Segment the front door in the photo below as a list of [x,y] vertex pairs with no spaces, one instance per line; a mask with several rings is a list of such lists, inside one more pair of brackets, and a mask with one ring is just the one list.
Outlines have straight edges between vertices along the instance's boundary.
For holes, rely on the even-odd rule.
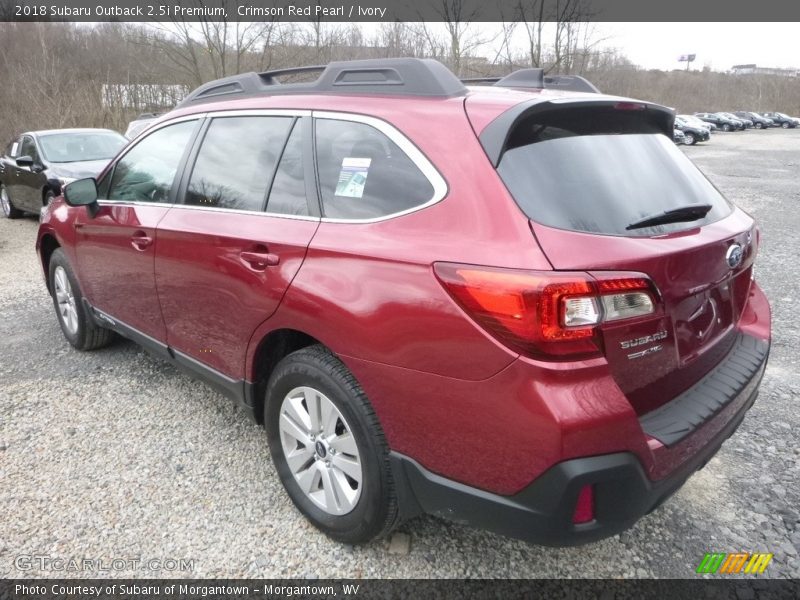
[[76,220],[77,254],[83,287],[92,305],[123,325],[162,342],[166,339],[166,332],[155,287],[154,258],[157,245],[156,227],[169,211],[175,196],[175,181],[198,124],[198,120],[189,120],[159,128],[140,140],[120,158],[99,184],[100,210],[93,218],[86,211]]
[[306,144],[310,144],[309,117],[295,117],[287,113],[220,116],[211,120],[191,161],[194,165],[181,190],[182,204],[177,204],[158,225],[155,269],[157,285],[170,348],[179,354],[237,381],[244,378],[247,345],[255,329],[275,312],[285,292],[303,262],[307,247],[319,224],[313,204],[309,206],[306,173],[312,173]]

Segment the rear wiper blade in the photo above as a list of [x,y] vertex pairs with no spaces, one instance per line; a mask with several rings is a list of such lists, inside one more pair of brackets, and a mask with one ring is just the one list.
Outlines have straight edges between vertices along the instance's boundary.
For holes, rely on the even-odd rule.
[[646,217],[627,226],[625,230],[630,230],[672,223],[694,221],[703,218],[712,208],[712,204],[697,204],[695,205],[689,205],[670,210],[654,215]]

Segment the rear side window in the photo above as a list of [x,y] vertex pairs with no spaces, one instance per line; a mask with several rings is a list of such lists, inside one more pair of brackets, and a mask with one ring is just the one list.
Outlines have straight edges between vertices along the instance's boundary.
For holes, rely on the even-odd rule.
[[[171,190],[178,166],[196,125],[196,121],[185,121],[161,128],[144,138],[122,157],[115,165],[108,191],[108,200],[134,202],[169,202]],[[105,181],[100,188],[105,189]]]
[[379,130],[367,124],[333,119],[317,119],[315,126],[318,170],[324,217],[350,219],[366,219],[382,217],[411,209],[431,201],[434,195],[434,187],[425,175],[399,146]]
[[303,156],[302,149],[303,145],[301,121],[297,121],[287,142],[280,161],[269,195],[266,212],[291,215],[309,215],[306,195]]
[[206,133],[197,157],[187,189],[185,204],[191,205],[253,211],[262,211],[265,205],[268,188],[293,121],[292,117],[246,117],[219,117],[213,120]]
[[[498,167],[499,174],[520,207],[529,218],[543,225],[580,232],[632,236],[646,236],[684,230],[714,222],[730,214],[732,208],[716,189],[683,153],[664,135],[649,133],[578,135],[565,130],[546,127],[530,138],[530,143],[521,143],[504,154]],[[688,206],[710,204],[711,208],[703,218],[689,222],[672,223],[628,230],[631,224],[668,211]]]

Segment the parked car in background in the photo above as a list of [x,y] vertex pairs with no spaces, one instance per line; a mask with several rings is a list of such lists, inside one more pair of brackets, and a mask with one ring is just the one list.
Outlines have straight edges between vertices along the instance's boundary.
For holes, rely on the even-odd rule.
[[737,111],[732,114],[740,118],[744,118],[748,119],[753,123],[753,127],[760,129],[764,129],[769,127],[775,123],[772,120],[762,116],[754,112],[744,111]]
[[61,193],[61,187],[74,180],[97,175],[128,141],[116,131],[104,129],[60,129],[27,132],[11,141],[0,159],[0,203],[4,215],[8,218],[17,218],[25,212],[39,214],[42,207],[50,203],[54,197]]
[[699,142],[709,141],[710,137],[710,132],[708,128],[704,126],[698,126],[691,123],[679,115],[675,117],[675,128],[682,132],[684,139],[683,143],[689,145],[693,145]]
[[680,114],[682,115],[675,115],[690,125],[694,127],[705,128],[710,134],[718,128],[712,123],[704,121],[693,115]]
[[[351,544],[384,536],[405,519],[427,512],[545,545],[582,544],[621,532],[661,504],[716,453],[755,401],[770,346],[770,304],[752,274],[761,238],[754,219],[728,200],[672,142],[674,111],[653,103],[602,94],[580,77],[545,77],[543,69],[522,69],[487,87],[468,87],[437,60],[385,59],[330,63],[313,82],[278,84],[277,78],[310,68],[238,75],[204,84],[132,142],[97,178],[75,181],[42,214],[36,246],[62,334],[78,350],[98,349],[120,333],[227,392],[264,428],[277,474],[296,508],[331,538]],[[262,477],[262,453],[252,453],[252,471]]]
[[720,114],[734,121],[738,121],[742,124],[744,129],[752,128],[754,124],[750,118],[738,117],[732,113],[728,112],[724,112]]
[[795,119],[783,113],[775,112],[764,112],[759,114],[763,116],[772,119],[776,126],[786,129],[789,128],[794,128],[798,126],[798,124]]
[[673,129],[673,140],[675,144],[679,145],[686,144],[686,138],[682,130],[676,126]]
[[161,113],[144,113],[129,123],[129,124],[124,135],[129,140],[134,139],[159,117]]
[[694,113],[696,117],[705,122],[713,124],[719,129],[726,132],[744,129],[744,126],[742,122],[737,120],[733,120],[718,113]]

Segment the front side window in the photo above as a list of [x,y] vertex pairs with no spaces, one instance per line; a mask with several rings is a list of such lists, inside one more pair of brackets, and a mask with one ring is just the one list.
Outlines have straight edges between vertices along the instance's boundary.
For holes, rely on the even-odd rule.
[[170,194],[178,167],[197,123],[196,121],[183,121],[157,130],[140,141],[116,163],[110,183],[108,193],[108,200],[135,202],[169,202]]
[[34,141],[32,137],[28,136],[24,136],[22,139],[21,147],[20,147],[18,156],[30,156],[33,160],[36,164],[39,160],[38,152]]
[[434,188],[426,176],[399,146],[378,129],[363,123],[331,119],[317,119],[315,128],[319,183],[325,217],[345,219],[364,219],[377,218],[405,211],[424,204],[432,200],[434,196]]
[[189,183],[185,199],[187,205],[254,211],[262,211],[265,205],[268,188],[293,121],[292,117],[276,117],[244,116],[240,117],[222,117],[214,119],[208,129],[197,157]]

